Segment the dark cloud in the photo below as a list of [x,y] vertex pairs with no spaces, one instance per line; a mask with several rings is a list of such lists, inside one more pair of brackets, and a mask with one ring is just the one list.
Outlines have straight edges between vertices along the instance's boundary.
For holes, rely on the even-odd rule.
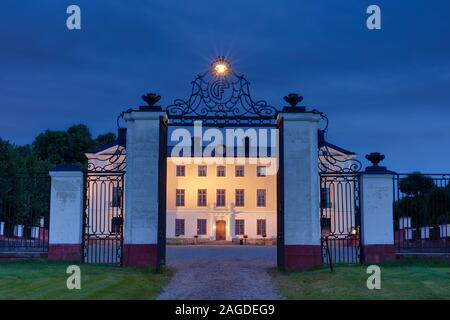
[[[331,120],[329,137],[333,142],[362,154],[372,151],[381,151],[387,154],[387,164],[398,170],[448,171],[450,132],[447,128],[450,117],[450,24],[447,17],[450,7],[449,1],[377,1],[382,10],[382,31],[370,31],[365,28],[366,8],[372,2],[359,0],[337,1],[299,1],[293,0],[275,1],[243,0],[217,1],[206,0],[186,1],[167,0],[151,1],[60,1],[4,0],[0,5],[0,136],[19,144],[30,143],[34,136],[47,128],[62,129],[74,123],[87,123],[95,134],[115,129],[115,117],[123,110],[139,104],[142,93],[155,90],[163,96],[162,104],[168,104],[175,98],[187,96],[190,92],[189,83],[197,73],[204,71],[214,56],[225,54],[232,60],[234,68],[245,74],[251,80],[253,96],[281,107],[285,93],[297,91],[305,96],[305,104],[326,112]],[[66,7],[74,2],[82,7],[82,31],[70,32],[65,27]]]

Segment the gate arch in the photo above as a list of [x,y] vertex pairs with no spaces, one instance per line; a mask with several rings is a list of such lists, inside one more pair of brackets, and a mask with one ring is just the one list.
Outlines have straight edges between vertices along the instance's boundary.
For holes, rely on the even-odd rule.
[[[256,101],[251,97],[249,81],[242,75],[238,74],[231,68],[231,64],[223,57],[218,57],[212,64],[210,69],[195,78],[192,84],[190,96],[186,99],[175,99],[165,110],[167,115],[167,119],[160,119],[160,149],[159,170],[160,192],[159,199],[160,203],[158,225],[157,261],[160,264],[165,262],[166,231],[166,204],[165,193],[160,191],[167,188],[167,151],[168,127],[193,127],[197,122],[201,122],[202,127],[212,127],[220,129],[227,128],[273,128],[278,129],[277,148],[282,140],[282,123],[278,119],[279,110],[261,99]],[[279,169],[277,173],[277,253],[277,263],[280,268],[284,266],[283,250],[284,240],[283,232],[284,228],[284,220],[282,216],[283,200],[282,171],[282,161],[278,160],[279,164]],[[159,101],[160,97],[155,94],[148,94],[146,102],[152,107]],[[282,148],[277,151],[279,159],[282,159]],[[224,72],[218,72],[218,67],[223,68]],[[229,151],[222,149],[224,153]]]

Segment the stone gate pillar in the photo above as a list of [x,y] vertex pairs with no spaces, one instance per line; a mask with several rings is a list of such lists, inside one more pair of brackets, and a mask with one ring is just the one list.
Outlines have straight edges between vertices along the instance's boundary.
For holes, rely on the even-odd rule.
[[278,115],[283,122],[284,160],[284,207],[284,267],[289,270],[300,270],[312,268],[321,265],[320,226],[319,200],[318,155],[318,123],[320,119],[320,115],[310,112],[306,112],[303,107],[287,107]]
[[366,263],[379,263],[387,261],[391,261],[395,259],[395,255],[393,221],[393,191],[393,177],[395,173],[386,169],[386,167],[379,166],[378,163],[385,158],[377,152],[366,156],[367,159],[373,162],[373,166],[367,167],[361,175],[361,226],[362,256],[362,261]]
[[123,260],[123,265],[135,267],[156,266],[157,260],[157,244],[159,193],[159,182],[158,178],[159,170],[160,140],[160,118],[167,116],[159,107],[141,107],[140,110],[133,110],[123,114],[127,124],[127,133],[125,193],[124,245]]
[[48,259],[52,260],[81,262],[83,257],[82,250],[84,187],[84,176],[79,166],[67,164],[62,164],[49,171],[51,178],[51,194],[50,211]]

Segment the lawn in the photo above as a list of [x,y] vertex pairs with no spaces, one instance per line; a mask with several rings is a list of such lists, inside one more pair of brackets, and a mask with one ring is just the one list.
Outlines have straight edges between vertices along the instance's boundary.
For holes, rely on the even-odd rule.
[[450,299],[450,262],[435,260],[428,261],[407,260],[394,263],[379,265],[381,269],[381,290],[367,290],[366,281],[370,275],[366,273],[367,266],[360,265],[352,266],[337,266],[333,273],[327,268],[304,272],[280,272],[272,269],[270,273],[278,287],[280,294],[288,299],[344,299],[348,300],[359,299],[406,299],[410,300],[437,299]]
[[66,284],[66,280],[70,275],[66,273],[67,263],[40,261],[23,261],[21,262],[0,262],[0,300],[9,299],[155,299],[170,278],[171,272],[167,270],[161,273],[157,273],[152,270],[80,264],[81,272],[81,290],[68,290]]

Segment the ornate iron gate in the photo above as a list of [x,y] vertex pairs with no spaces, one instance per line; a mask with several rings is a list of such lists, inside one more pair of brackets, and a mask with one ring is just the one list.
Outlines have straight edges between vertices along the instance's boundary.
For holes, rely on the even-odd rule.
[[323,262],[328,264],[335,263],[356,263],[360,262],[361,249],[360,228],[360,218],[359,175],[352,173],[320,173],[320,193],[321,237]]
[[321,237],[322,255],[323,262],[332,266],[333,263],[344,263],[348,264],[359,263],[361,260],[361,245],[360,228],[361,224],[360,199],[360,176],[359,171],[361,167],[361,163],[354,158],[333,153],[326,145],[322,136],[321,144],[319,150],[320,206]]
[[84,262],[89,263],[96,263],[122,265],[123,239],[123,220],[124,222],[123,198],[124,172],[121,171],[117,172],[88,172],[86,178],[86,200],[84,220]]

